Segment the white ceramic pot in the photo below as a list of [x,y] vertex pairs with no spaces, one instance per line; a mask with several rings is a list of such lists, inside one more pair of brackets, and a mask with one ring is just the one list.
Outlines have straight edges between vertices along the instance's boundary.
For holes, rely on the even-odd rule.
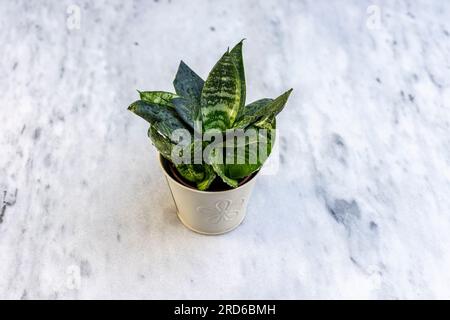
[[167,180],[170,189],[177,209],[177,213],[180,220],[186,227],[198,233],[210,235],[219,235],[231,231],[240,225],[245,216],[247,207],[256,179],[257,175],[253,176],[250,180],[236,188],[224,191],[201,191],[185,186],[174,179],[169,172],[169,170],[165,164],[164,158],[160,156],[160,163]]

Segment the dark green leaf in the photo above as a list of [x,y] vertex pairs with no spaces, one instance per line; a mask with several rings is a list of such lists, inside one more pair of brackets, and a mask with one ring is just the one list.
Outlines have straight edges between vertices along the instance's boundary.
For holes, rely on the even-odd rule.
[[183,162],[185,151],[187,154],[191,153],[191,147],[192,135],[185,139],[176,136],[178,139],[172,138],[173,132],[167,124],[163,122],[156,122],[149,127],[148,135],[151,139],[153,143],[160,153],[166,158],[171,160],[171,162],[175,163],[173,156],[175,151],[178,158],[176,161]]
[[[195,183],[199,190],[204,190],[208,189],[210,185],[214,180],[216,176],[211,166],[206,164],[181,164],[175,166],[177,170],[184,179],[191,182]],[[148,134],[154,145],[157,149],[164,157],[170,161],[172,161],[172,151],[175,144],[164,134],[159,130],[159,126],[162,123],[158,123],[155,125],[151,125],[149,129]]]
[[200,120],[200,107],[199,103],[187,98],[183,98],[179,97],[181,98],[176,98],[172,100],[173,106],[174,104],[175,109],[180,117],[182,119],[192,128],[197,129],[195,130],[200,131],[198,127],[199,127],[198,121]]
[[200,103],[201,93],[204,85],[204,81],[191,69],[182,61],[181,61],[173,84],[175,88],[176,93],[181,96],[191,99]]
[[164,135],[158,131],[158,130],[155,125],[151,125],[148,131],[148,135],[153,143],[153,144],[157,149],[166,159],[171,160],[172,144],[169,138]]
[[129,106],[128,110],[129,110],[141,117],[153,125],[159,123],[159,129],[166,135],[170,138],[173,131],[179,129],[186,129],[185,125],[178,117],[176,113],[173,109],[165,108],[158,105],[146,103],[140,99]]
[[208,77],[203,88],[201,99],[201,110],[203,125],[205,132],[211,129],[217,129],[223,131],[231,127],[235,120],[239,109],[241,96],[241,87],[238,72],[231,56],[229,52],[226,52],[213,68]]

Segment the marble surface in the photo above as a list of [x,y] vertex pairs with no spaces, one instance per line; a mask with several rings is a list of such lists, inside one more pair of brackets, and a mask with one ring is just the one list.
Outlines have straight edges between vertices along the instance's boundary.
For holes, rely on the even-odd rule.
[[[25,1],[0,1],[0,206],[0,298],[14,299],[165,298],[209,299],[216,298],[322,298],[401,299],[450,298],[450,4],[445,1],[268,1],[166,1],[42,1],[38,3]],[[249,101],[266,96],[273,97],[293,86],[291,100],[279,118],[279,169],[272,175],[259,176],[244,224],[234,232],[218,237],[201,236],[184,228],[177,219],[174,205],[156,158],[156,152],[146,136],[147,125],[125,109],[137,96],[135,89],[170,89],[179,60],[183,59],[204,78],[224,50],[244,37]]]

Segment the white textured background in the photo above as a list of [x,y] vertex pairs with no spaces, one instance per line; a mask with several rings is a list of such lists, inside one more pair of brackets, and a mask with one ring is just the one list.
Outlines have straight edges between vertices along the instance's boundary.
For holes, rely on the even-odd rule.
[[[268,1],[165,1],[0,1],[0,220],[0,298],[450,298],[450,14],[449,1]],[[277,175],[259,177],[244,224],[234,232],[218,237],[205,237],[190,232],[179,223],[170,194],[156,160],[156,152],[146,136],[147,125],[125,109],[137,96],[135,89],[170,90],[180,58],[204,78],[225,49],[243,38],[249,100],[276,96],[292,86],[295,92],[277,122],[283,138],[279,140],[281,166]],[[70,4],[80,6],[80,30],[67,28]],[[382,11],[379,23],[372,24],[373,10],[372,4]]]

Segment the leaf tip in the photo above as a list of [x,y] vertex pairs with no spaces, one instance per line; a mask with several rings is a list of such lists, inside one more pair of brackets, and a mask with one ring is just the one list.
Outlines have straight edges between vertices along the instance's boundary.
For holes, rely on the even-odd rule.
[[242,47],[243,43],[246,39],[247,38],[243,38],[233,47],[232,51],[239,47]]
[[243,42],[247,39],[246,38],[242,38],[236,45],[235,47],[241,46],[242,47],[243,46]]
[[231,187],[236,188],[240,185],[239,184],[236,180],[231,180],[233,181],[228,181],[228,183]]
[[287,100],[292,92],[293,90],[293,88],[291,88],[288,90],[279,97],[282,97]]
[[132,104],[128,106],[127,110],[131,111],[132,112],[136,111],[135,110],[135,102],[132,103]]

